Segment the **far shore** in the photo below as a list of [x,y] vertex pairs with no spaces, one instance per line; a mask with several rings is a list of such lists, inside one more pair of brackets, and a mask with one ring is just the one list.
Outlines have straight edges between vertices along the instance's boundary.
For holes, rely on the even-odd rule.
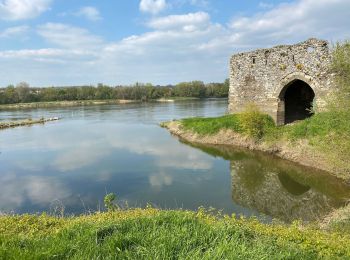
[[93,105],[114,104],[123,104],[136,103],[141,101],[133,100],[74,100],[72,101],[60,101],[40,102],[22,103],[8,104],[4,104],[0,105],[0,110],[11,109],[17,109],[36,108],[57,107],[61,107],[80,106]]
[[[24,109],[36,108],[59,107],[63,107],[84,106],[97,105],[120,104],[127,104],[147,102],[171,102],[182,101],[197,100],[201,100],[200,98],[192,97],[170,97],[168,98],[153,99],[144,101],[138,100],[115,99],[107,100],[84,100],[62,101],[38,102],[25,103],[5,104],[0,104],[0,110],[15,109]],[[222,99],[228,99],[226,98],[206,98],[203,100]]]

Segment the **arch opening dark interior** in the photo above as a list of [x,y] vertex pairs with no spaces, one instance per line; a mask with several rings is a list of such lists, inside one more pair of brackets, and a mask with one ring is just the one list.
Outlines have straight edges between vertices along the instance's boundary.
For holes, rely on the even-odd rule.
[[303,194],[310,190],[312,188],[309,186],[304,185],[300,183],[299,183],[291,178],[291,177],[284,173],[279,173],[278,176],[279,180],[281,184],[287,191],[289,193],[293,195],[298,196]]
[[296,80],[287,85],[285,89],[284,94],[282,92],[282,99],[284,100],[285,108],[285,124],[293,122],[297,120],[302,120],[312,116],[312,104],[315,97],[315,94],[311,87],[308,84],[301,80]]

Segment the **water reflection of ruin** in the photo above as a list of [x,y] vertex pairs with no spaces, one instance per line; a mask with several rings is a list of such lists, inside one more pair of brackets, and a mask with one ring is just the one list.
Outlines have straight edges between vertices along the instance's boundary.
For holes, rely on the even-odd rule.
[[[341,185],[338,180],[329,176],[324,176],[320,173],[319,179],[315,179],[317,172],[309,171],[313,173],[308,176],[301,176],[308,173],[307,169],[293,165],[286,165],[281,161],[278,163],[271,161],[269,166],[263,158],[258,159],[246,157],[239,160],[231,160],[230,166],[231,170],[232,184],[232,199],[238,204],[242,206],[255,209],[261,213],[289,222],[298,219],[306,221],[311,221],[316,220],[328,214],[335,208],[341,207],[349,196],[349,188]],[[324,189],[325,185],[324,182],[328,183],[327,189]],[[338,190],[339,186],[343,187]]]
[[[330,213],[333,209],[342,206],[342,200],[334,198],[314,189],[310,186],[299,183],[287,175],[281,172],[269,172],[259,171],[260,166],[254,169],[247,161],[243,162],[231,161],[232,188],[232,197],[235,202],[243,206],[255,209],[264,214],[289,222],[298,219],[309,221],[315,220]],[[251,169],[249,171],[247,167]]]
[[249,151],[238,148],[223,146],[191,145],[215,156],[219,156],[230,161],[230,166],[232,190],[232,198],[235,203],[248,208],[254,209],[263,214],[288,222],[299,219],[306,221],[312,221],[323,217],[329,213],[335,208],[338,208],[346,204],[350,197],[350,186],[325,172],[300,166],[285,160],[279,159],[262,153]]

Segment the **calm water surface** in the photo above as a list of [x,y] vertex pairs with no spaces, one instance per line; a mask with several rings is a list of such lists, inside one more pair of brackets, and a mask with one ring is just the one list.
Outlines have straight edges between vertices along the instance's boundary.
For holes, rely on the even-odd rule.
[[159,122],[193,116],[215,116],[225,114],[227,107],[227,100],[212,100],[210,101],[186,101],[182,102],[92,106],[84,107],[0,111],[0,120],[17,120],[31,117],[34,118],[60,116],[62,120],[41,125],[4,130],[0,132],[0,211],[20,213],[51,212],[64,208],[66,214],[77,214],[102,208],[104,194],[111,192],[116,193],[120,203],[126,203],[130,206],[144,206],[149,203],[162,208],[175,208],[196,209],[201,206],[221,209],[226,213],[274,217],[287,221],[299,218],[306,220],[316,219],[343,205],[350,197],[350,187],[336,179],[322,172],[313,170],[262,154],[221,146],[195,146],[181,142],[159,126]]

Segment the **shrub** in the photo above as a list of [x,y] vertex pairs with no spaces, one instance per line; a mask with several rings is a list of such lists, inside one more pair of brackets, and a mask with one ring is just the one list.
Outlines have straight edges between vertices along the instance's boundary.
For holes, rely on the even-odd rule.
[[335,92],[334,99],[330,103],[330,108],[334,110],[345,110],[349,112],[350,108],[350,41],[346,41],[342,43],[337,43],[333,50],[332,71],[335,75],[335,82],[337,86],[337,91]]
[[104,201],[105,207],[106,207],[108,211],[115,211],[119,209],[118,205],[116,203],[115,205],[116,195],[114,193],[110,193],[108,194],[104,197]]
[[244,132],[249,136],[257,139],[261,139],[267,131],[275,126],[275,124],[272,118],[268,115],[261,113],[257,106],[254,104],[248,104],[246,107],[244,112],[239,115],[240,124],[242,128],[243,132]]
[[303,69],[303,65],[301,64],[297,64],[296,67],[298,70],[302,70]]

